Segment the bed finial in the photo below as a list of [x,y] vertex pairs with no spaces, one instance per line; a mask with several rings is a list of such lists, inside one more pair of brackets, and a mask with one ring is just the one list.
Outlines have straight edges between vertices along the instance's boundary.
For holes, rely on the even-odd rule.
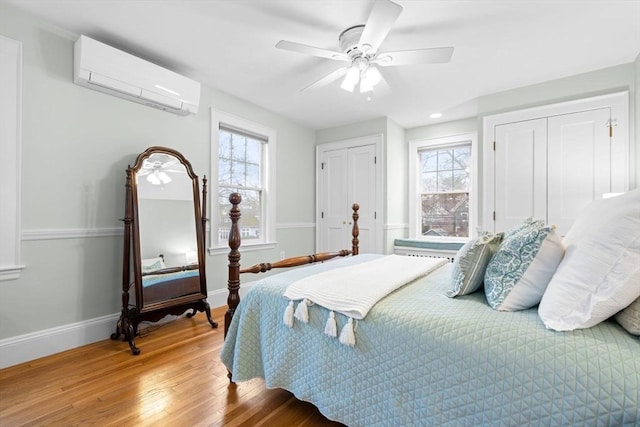
[[238,224],[241,214],[238,206],[242,200],[240,193],[232,193],[229,197],[229,201],[232,205],[229,215],[231,222],[231,227],[229,232],[228,243],[230,250],[228,257],[229,262],[228,267],[228,290],[229,292],[227,301],[228,309],[225,315],[225,323],[224,336],[226,337],[228,329],[236,309],[240,301],[239,291],[240,283],[240,254],[239,249],[241,242]]
[[358,203],[354,203],[352,206],[353,212],[352,216],[353,220],[352,237],[353,235],[352,244],[352,255],[359,255],[359,238],[358,240],[359,232],[358,222],[359,216],[358,211],[360,207]]

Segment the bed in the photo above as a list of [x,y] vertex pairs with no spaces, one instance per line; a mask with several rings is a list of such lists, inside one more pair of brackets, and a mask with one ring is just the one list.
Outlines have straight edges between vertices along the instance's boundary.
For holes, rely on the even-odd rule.
[[200,292],[199,268],[197,263],[185,265],[167,267],[165,263],[165,258],[162,253],[156,257],[142,259],[141,263],[142,273],[142,279],[143,297],[146,304],[161,302]]
[[[351,426],[478,425],[640,425],[640,340],[612,316],[592,326],[565,332],[551,330],[540,314],[554,301],[515,311],[499,311],[490,305],[488,291],[460,292],[452,298],[451,280],[458,265],[447,262],[428,275],[410,282],[381,299],[355,327],[356,343],[352,346],[344,345],[335,338],[322,332],[330,311],[319,305],[308,306],[308,323],[296,321],[291,328],[282,321],[288,302],[283,295],[292,283],[325,271],[374,261],[379,255],[361,254],[290,270],[261,279],[229,316],[221,358],[229,370],[234,382],[263,378],[267,387],[287,389],[300,399],[311,402],[328,418]],[[239,288],[239,266],[238,239],[234,238],[230,255],[230,287]],[[632,286],[639,287],[637,268],[625,275],[632,275]],[[339,328],[348,321],[344,315],[335,314]],[[269,263],[244,271],[267,271]],[[627,303],[640,295],[639,289],[626,298]],[[564,258],[575,257],[568,244]],[[607,219],[598,211],[599,220]],[[633,204],[632,213],[640,205]]]
[[199,269],[195,268],[193,269],[186,269],[179,271],[159,271],[152,274],[143,275],[142,280],[145,304],[165,301],[186,295],[190,295],[200,291]]

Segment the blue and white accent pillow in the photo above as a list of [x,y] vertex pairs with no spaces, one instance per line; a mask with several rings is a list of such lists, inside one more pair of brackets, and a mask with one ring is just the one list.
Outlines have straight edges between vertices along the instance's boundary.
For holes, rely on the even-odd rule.
[[555,226],[544,226],[543,221],[533,221],[506,237],[488,264],[484,279],[487,301],[493,309],[501,311],[516,311],[531,308],[539,303],[545,291],[564,255],[564,248],[561,237],[556,234]]
[[486,233],[474,239],[470,240],[459,250],[454,259],[453,266],[451,287],[446,293],[447,297],[452,297],[470,294],[480,289],[483,283],[486,268],[491,258],[497,250],[504,234]]

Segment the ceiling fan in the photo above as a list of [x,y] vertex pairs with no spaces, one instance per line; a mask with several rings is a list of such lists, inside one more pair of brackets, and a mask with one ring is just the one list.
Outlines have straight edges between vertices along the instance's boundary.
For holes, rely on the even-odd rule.
[[343,77],[341,88],[350,92],[359,84],[360,93],[372,92],[374,86],[385,81],[377,67],[385,67],[418,64],[444,63],[449,61],[455,48],[449,47],[431,48],[386,52],[377,51],[402,11],[401,6],[389,0],[376,0],[366,24],[349,27],[340,34],[339,39],[340,51],[334,51],[285,40],[281,40],[276,44],[277,48],[344,62],[347,64],[301,90],[303,91],[321,88]]

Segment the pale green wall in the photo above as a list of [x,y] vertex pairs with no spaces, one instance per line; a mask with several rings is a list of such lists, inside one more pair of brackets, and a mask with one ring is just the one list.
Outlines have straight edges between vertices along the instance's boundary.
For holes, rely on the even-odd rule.
[[[281,251],[292,254],[312,253],[315,245],[314,230],[315,177],[315,133],[273,113],[217,90],[202,87],[200,110],[195,116],[181,117],[78,86],[72,83],[73,42],[77,36],[52,27],[6,5],[0,5],[0,34],[23,43],[22,192],[22,232],[38,230],[51,231],[122,228],[125,168],[134,162],[136,155],[151,145],[165,145],[176,149],[189,158],[197,175],[210,175],[210,122],[209,111],[212,107],[275,129],[277,133],[277,223],[286,225],[277,229],[278,246],[274,250],[250,252],[243,256],[243,264],[276,259]],[[0,339],[17,336],[120,312],[122,245],[122,235],[106,237],[22,240],[22,262],[26,267],[18,280],[0,282]],[[209,291],[226,288],[227,255],[208,256],[207,267]],[[292,225],[306,224],[306,228],[286,228]]]
[[385,253],[393,253],[394,239],[406,237],[408,230],[408,147],[404,129],[392,120],[388,118],[386,136],[386,169],[385,204],[384,247]]
[[322,144],[346,140],[364,136],[384,134],[386,138],[387,124],[387,118],[383,117],[379,118],[347,125],[329,128],[316,131],[315,137],[316,139],[316,144]]

